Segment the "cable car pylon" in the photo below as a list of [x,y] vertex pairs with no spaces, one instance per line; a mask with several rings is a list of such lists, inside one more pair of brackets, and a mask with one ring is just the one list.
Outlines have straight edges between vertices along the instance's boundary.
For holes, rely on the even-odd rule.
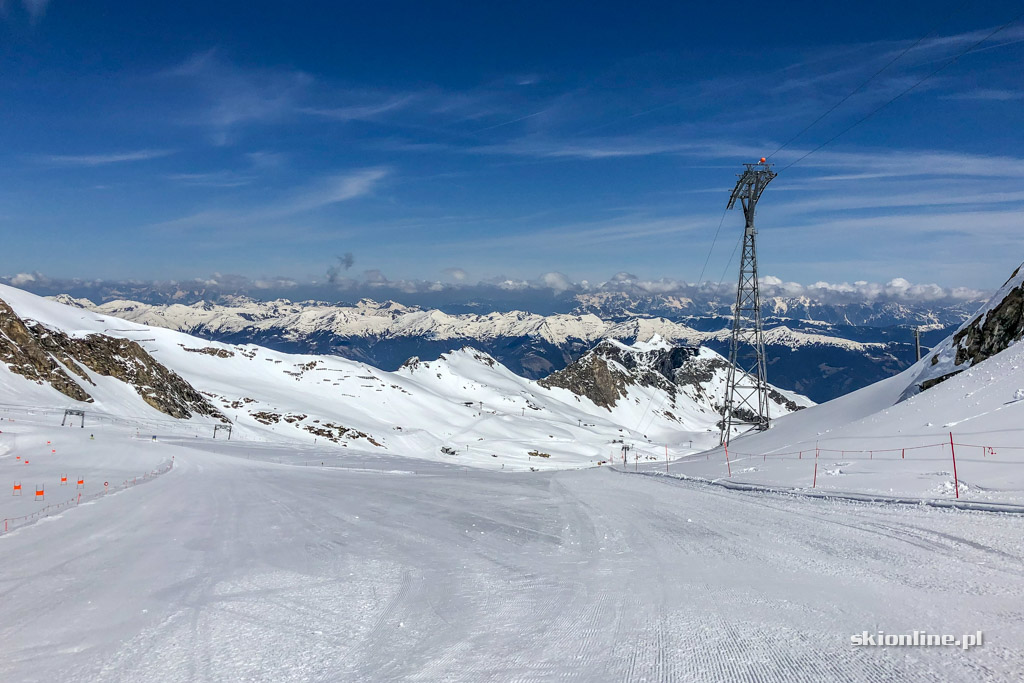
[[746,217],[735,305],[733,309],[733,323],[729,359],[730,363],[722,412],[721,444],[727,445],[735,428],[746,424],[756,430],[767,430],[770,425],[768,388],[759,292],[756,247],[755,211],[759,198],[767,186],[777,175],[762,156],[759,162],[746,164],[730,197],[727,209],[734,209],[738,200]]

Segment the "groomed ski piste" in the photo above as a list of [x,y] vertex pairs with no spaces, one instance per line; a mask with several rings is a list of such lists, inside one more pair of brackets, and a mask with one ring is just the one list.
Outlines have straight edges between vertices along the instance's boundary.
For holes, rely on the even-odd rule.
[[[995,454],[957,450],[961,501],[1022,504],[1020,405],[1014,400],[1019,348],[1015,346],[900,404],[911,375],[898,377],[847,397],[781,418],[768,433],[734,439],[729,463],[721,450],[698,454],[671,443],[666,467],[661,444],[646,443],[609,412],[552,392],[528,398],[518,377],[499,387],[458,381],[469,369],[431,370],[460,391],[492,391],[473,414],[453,416],[451,389],[434,394],[434,414],[387,416],[418,426],[378,447],[360,436],[332,444],[225,410],[234,423],[232,438],[213,437],[213,419],[172,420],[143,404],[132,387],[95,375],[85,421],[59,426],[72,400],[10,372],[0,371],[0,471],[23,490],[0,494],[0,516],[20,520],[0,536],[0,681],[395,681],[628,681],[1018,680],[1024,668],[1024,515],[842,499],[845,493],[957,501],[941,447],[927,457],[869,451],[936,443],[951,430],[956,444],[991,440]],[[211,356],[183,349],[217,345],[177,333],[135,326],[131,336],[200,390],[235,385],[264,410],[296,413],[333,410],[298,377],[291,395],[270,372],[239,377]],[[509,393],[521,417],[511,428],[492,430],[515,447],[438,456],[445,432],[501,421],[516,411],[479,414]],[[99,319],[5,288],[0,294],[19,314],[74,333],[119,328],[116,319]],[[853,647],[850,637],[864,633],[984,635],[975,647]],[[547,412],[533,420],[552,446],[549,458],[519,458],[518,449],[538,437],[525,431],[529,400]],[[645,459],[599,466],[620,428]],[[313,359],[253,351],[265,367]],[[713,481],[783,488],[781,492],[728,490]],[[358,401],[335,408],[362,431]],[[462,353],[472,372],[501,371]],[[392,375],[359,366],[359,373],[391,382]],[[777,452],[806,449],[798,459],[771,458]],[[819,448],[817,483],[810,478],[815,445]],[[394,383],[412,393],[424,384]]]

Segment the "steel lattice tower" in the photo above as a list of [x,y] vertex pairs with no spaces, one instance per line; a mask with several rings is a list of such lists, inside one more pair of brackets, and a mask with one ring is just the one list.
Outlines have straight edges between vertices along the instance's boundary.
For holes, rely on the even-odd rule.
[[733,326],[729,359],[730,363],[722,419],[721,443],[728,445],[733,427],[746,424],[757,430],[769,429],[768,389],[759,293],[756,247],[756,231],[754,221],[756,205],[767,184],[777,176],[763,157],[759,163],[747,163],[731,195],[727,208],[732,210],[739,199],[745,216],[745,226],[735,306],[733,312]]

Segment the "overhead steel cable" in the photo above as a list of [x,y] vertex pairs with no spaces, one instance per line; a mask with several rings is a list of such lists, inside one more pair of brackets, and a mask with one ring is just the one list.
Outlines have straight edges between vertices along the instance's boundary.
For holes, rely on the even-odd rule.
[[970,0],[966,0],[949,13],[929,31],[894,57],[883,66],[832,106],[771,153],[767,155],[768,160],[792,143],[859,92],[896,62],[919,45],[926,39],[937,31],[942,25],[966,6]]
[[942,64],[893,97],[877,107],[856,121],[781,169],[780,173],[790,168],[815,153],[873,116],[889,105],[896,101],[942,71],[955,63],[964,56],[1010,26],[1024,16],[1024,11],[1014,17],[947,61]]
[[699,288],[708,265],[713,251],[725,219],[728,209],[724,209],[719,223],[717,227],[710,247],[699,277],[696,282],[697,287]]

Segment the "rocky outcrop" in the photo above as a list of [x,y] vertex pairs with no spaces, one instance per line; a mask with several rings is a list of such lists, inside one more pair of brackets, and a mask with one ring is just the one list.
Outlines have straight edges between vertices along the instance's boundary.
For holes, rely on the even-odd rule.
[[[606,340],[566,368],[539,381],[540,386],[562,388],[589,399],[597,405],[610,410],[630,394],[631,387],[655,388],[668,394],[664,402],[673,409],[683,406],[682,400],[692,408],[706,412],[721,413],[724,397],[724,390],[729,364],[723,357],[708,349],[673,345],[656,336],[647,342],[626,345],[616,340]],[[768,397],[784,412],[793,412],[804,407],[771,386]]]
[[229,350],[210,347],[194,348],[186,347],[182,344],[179,344],[184,351],[203,354],[221,358],[229,358],[234,356],[233,352]]
[[14,312],[6,303],[0,300],[0,361],[4,362],[10,370],[40,384],[49,384],[59,392],[77,401],[92,402],[92,397],[68,375],[61,363],[66,367],[71,368],[85,381],[91,383],[86,373],[64,354],[59,355],[61,364],[44,347],[40,341],[35,330],[31,330]]
[[1024,274],[1019,266],[998,292],[974,317],[930,353],[921,370],[904,393],[903,399],[926,390],[995,355],[1024,338]]
[[[51,329],[35,321],[24,321],[4,302],[0,300],[0,357],[12,371],[38,383],[47,383],[74,400],[88,402],[94,401],[82,384],[95,385],[83,366],[97,375],[111,377],[131,385],[144,401],[158,411],[179,419],[186,419],[198,414],[228,421],[212,404],[181,377],[161,364],[136,342],[100,334],[90,334],[83,337],[73,337],[60,330]],[[70,376],[66,370],[77,376],[81,383]]]
[[695,349],[688,347],[659,346],[641,351],[613,340],[605,340],[575,362],[539,381],[540,385],[548,388],[559,387],[588,398],[597,405],[609,409],[615,406],[618,400],[626,396],[630,386],[657,387],[667,392],[674,398],[677,389],[674,379],[674,372],[697,353]]

